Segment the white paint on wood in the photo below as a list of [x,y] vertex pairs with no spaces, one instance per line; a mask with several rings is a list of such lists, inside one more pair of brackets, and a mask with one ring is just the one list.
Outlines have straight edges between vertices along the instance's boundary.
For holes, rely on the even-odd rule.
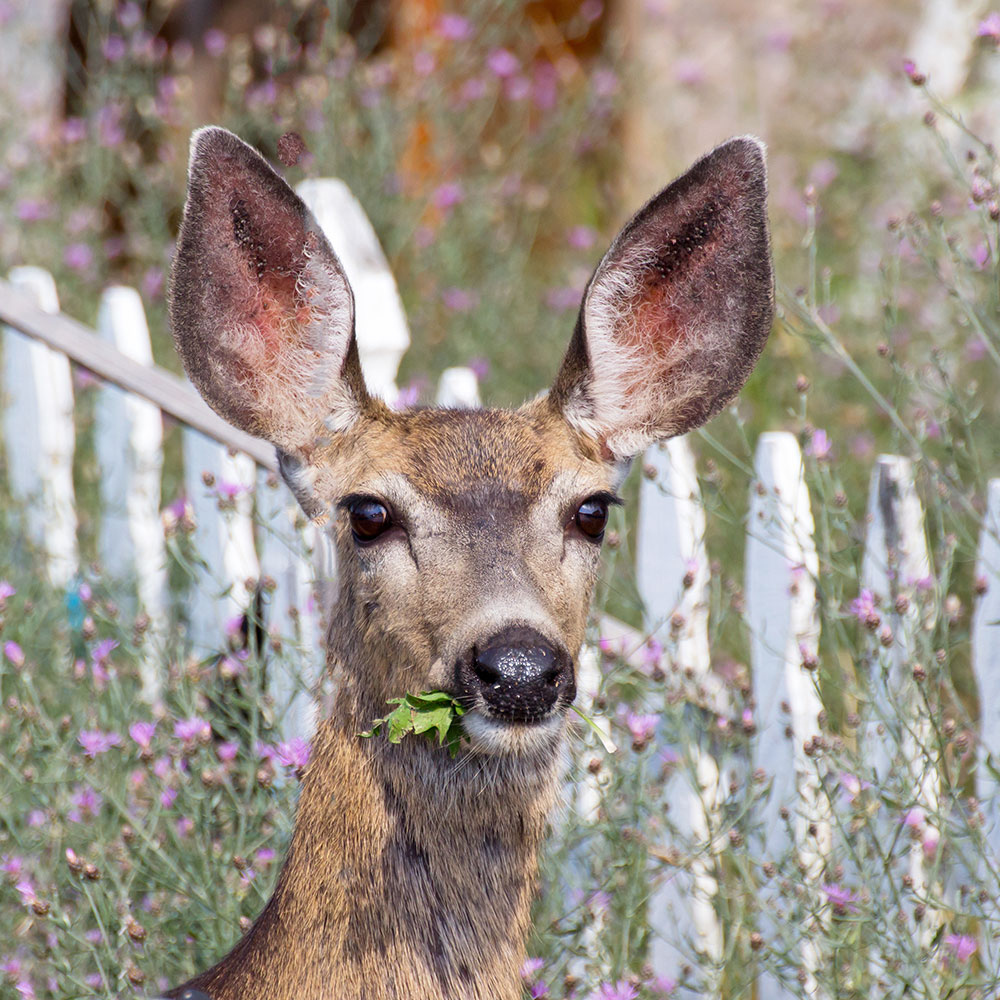
[[439,380],[436,401],[437,405],[452,408],[477,408],[481,406],[477,374],[470,368],[461,366],[449,368],[443,371]]
[[323,542],[315,525],[307,523],[297,503],[283,482],[272,473],[258,469],[257,490],[257,511],[261,578],[275,587],[267,593],[264,613],[268,634],[281,651],[268,650],[268,686],[274,700],[275,714],[285,739],[311,739],[317,725],[317,692],[325,661],[320,607],[312,548]]
[[332,178],[306,180],[298,185],[297,191],[315,216],[341,263],[354,293],[357,341],[363,371],[369,391],[393,403],[398,395],[395,381],[401,359],[410,344],[409,331],[398,289],[377,236],[365,212],[343,181]]
[[[705,515],[701,503],[693,454],[684,438],[676,438],[645,452],[638,521],[637,583],[645,606],[647,631],[663,643],[673,671],[691,675],[713,702],[722,688],[711,671],[707,629],[709,568],[705,543]],[[650,955],[653,968],[660,975],[679,980],[682,967],[690,962],[690,947],[707,958],[705,996],[711,996],[717,988],[711,966],[721,961],[723,934],[714,906],[717,885],[711,840],[719,826],[719,766],[707,749],[693,746],[690,759],[676,768],[666,797],[671,803],[671,815],[682,839],[699,848],[684,867],[665,869],[660,866],[650,901],[650,925],[653,932]],[[686,945],[687,933],[678,934],[678,928],[694,928],[690,946]]]
[[977,782],[977,794],[986,814],[985,834],[995,856],[1000,858],[1000,787],[986,761],[991,761],[992,768],[1000,773],[1000,478],[989,481],[986,509],[980,533],[975,573],[977,589],[985,588],[976,601],[972,624],[972,664],[978,689],[980,707]]
[[[694,458],[686,439],[680,436],[648,450],[645,455],[640,491],[637,532],[641,541],[637,554],[637,583],[645,606],[647,630],[666,645],[670,642],[678,669],[691,671],[701,680],[712,685],[707,629],[708,613],[707,596],[709,571],[705,540],[705,514],[701,503]],[[655,473],[650,479],[646,471]]]
[[[186,427],[183,434],[186,495],[195,521],[193,540],[196,555],[204,562],[189,592],[188,609],[190,642],[196,655],[205,656],[227,649],[227,630],[231,633],[238,618],[249,610],[253,596],[251,589],[259,574],[254,538],[252,514],[256,464],[244,454],[233,455],[221,445]],[[205,482],[206,472],[212,483],[209,487]]]
[[[755,455],[756,482],[751,486],[746,543],[746,619],[750,633],[757,734],[755,761],[770,781],[769,795],[760,807],[764,839],[762,859],[779,864],[792,847],[780,811],[783,806],[791,812],[797,858],[811,889],[804,913],[786,914],[803,934],[797,960],[808,976],[800,991],[811,997],[819,995],[815,974],[818,957],[807,945],[810,935],[804,924],[805,914],[819,908],[824,855],[828,852],[832,833],[817,774],[803,748],[819,731],[818,717],[822,707],[814,673],[820,630],[815,588],[819,567],[813,536],[814,525],[799,446],[792,434],[780,432],[762,434]],[[765,885],[763,892],[772,897],[760,929],[766,940],[777,937],[784,930],[775,918],[778,909],[790,905]],[[778,1000],[801,993],[764,974],[758,982],[758,1000]],[[816,833],[807,832],[811,823]]]
[[[879,785],[891,784],[891,773],[907,775],[910,782],[910,802],[902,802],[902,809],[921,808],[927,817],[924,838],[937,835],[931,819],[938,811],[940,786],[933,730],[922,695],[912,674],[920,646],[919,631],[933,627],[933,601],[924,602],[929,611],[920,611],[919,590],[933,586],[921,504],[915,488],[910,460],[899,456],[880,455],[872,474],[867,508],[868,528],[860,585],[870,590],[878,601],[881,620],[879,643],[874,643],[876,662],[869,681],[870,713],[858,735],[864,740],[863,758],[871,762]],[[909,872],[918,891],[928,891],[928,877],[920,839],[910,849]],[[938,916],[929,910],[916,932],[927,947],[938,927]],[[904,817],[883,815],[886,838]],[[883,629],[891,629],[891,637],[881,641]]]
[[[979,703],[979,732],[976,792],[985,820],[983,832],[992,858],[1000,858],[1000,786],[995,775],[1000,772],[1000,479],[991,479],[988,486],[986,509],[980,532],[975,573],[976,589],[982,591],[977,598],[972,623],[972,665],[978,689]],[[980,935],[981,956],[986,968],[997,968],[1000,961],[1000,942],[995,935],[987,932]],[[981,876],[984,885],[994,876],[985,871]]]
[[[139,601],[130,611],[143,610],[151,619],[139,665],[144,697],[154,702],[160,694],[162,665],[169,612],[169,598],[163,528],[160,514],[162,458],[162,415],[157,406],[106,382],[100,388],[95,413],[95,445],[102,505],[99,541],[100,561],[110,577],[134,589]],[[132,288],[117,286],[106,289],[101,298],[97,327],[100,335],[126,356],[148,367],[154,363],[146,318],[139,294]]]
[[[3,339],[3,390],[6,402],[3,424],[11,494],[23,507],[29,538],[44,554],[47,577],[53,585],[65,588],[78,568],[75,503],[72,473],[75,438],[73,390],[68,358],[6,326]],[[28,295],[45,313],[58,313],[59,305],[54,279],[46,270],[35,267],[18,267],[9,272],[10,283]]]

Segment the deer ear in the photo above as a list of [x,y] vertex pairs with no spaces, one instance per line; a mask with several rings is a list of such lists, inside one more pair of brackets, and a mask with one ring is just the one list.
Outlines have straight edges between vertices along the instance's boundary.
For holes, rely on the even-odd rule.
[[307,456],[314,441],[328,430],[344,429],[356,419],[368,398],[355,345],[353,296],[342,267],[308,208],[257,152],[227,130],[212,127],[199,130],[192,137],[187,197],[172,274],[170,318],[175,343],[189,377],[212,407],[235,426],[272,442],[284,452]]
[[730,402],[746,381],[766,341],[773,319],[773,284],[766,213],[766,175],[763,144],[745,136],[721,144],[651,200],[623,229],[597,268],[585,292],[578,324],[550,397],[569,423],[598,440],[609,454],[621,460],[638,454],[652,441],[678,435],[701,425]]

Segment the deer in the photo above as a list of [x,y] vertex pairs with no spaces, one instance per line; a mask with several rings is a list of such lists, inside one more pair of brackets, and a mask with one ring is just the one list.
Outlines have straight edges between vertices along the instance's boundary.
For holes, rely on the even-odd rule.
[[[620,231],[590,277],[562,364],[549,390],[515,409],[392,408],[366,389],[356,341],[352,292],[340,262],[308,208],[260,153],[223,128],[206,127],[192,136],[187,196],[172,273],[169,315],[176,347],[190,379],[210,406],[233,425],[274,445],[280,472],[305,514],[333,535],[339,587],[325,638],[326,667],[335,679],[336,697],[317,730],[300,791],[292,839],[273,893],[256,921],[226,956],[167,996],[221,1000],[513,1000],[518,999],[540,848],[562,779],[576,678],[608,515],[632,460],[651,444],[699,427],[734,400],[762,353],[774,316],[764,146],[752,136],[726,140],[652,198]],[[462,743],[454,756],[430,739],[362,738],[394,698],[425,691],[447,691],[464,707]]]

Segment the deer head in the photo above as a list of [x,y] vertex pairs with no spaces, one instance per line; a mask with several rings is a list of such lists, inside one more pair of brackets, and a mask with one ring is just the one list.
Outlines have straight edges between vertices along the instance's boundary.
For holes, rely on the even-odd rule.
[[[365,942],[382,956],[393,941],[419,973],[370,994],[345,988],[338,996],[517,996],[516,957],[523,945],[535,853],[555,776],[607,516],[631,459],[649,444],[698,427],[735,398],[763,348],[772,320],[772,281],[765,208],[766,183],[762,144],[751,138],[733,139],[711,152],[644,206],[615,239],[588,284],[570,344],[551,391],[514,410],[393,410],[366,390],[355,340],[353,296],[340,263],[306,206],[256,152],[222,128],[207,128],[193,137],[188,196],[173,274],[171,317],[176,344],[189,376],[212,407],[233,424],[276,445],[282,475],[308,516],[329,522],[338,548],[339,597],[330,631],[328,661],[338,678],[337,703],[305,782],[292,853],[268,913],[325,876],[289,873],[328,851],[332,899],[345,892],[343,871],[354,872],[356,894],[369,899],[373,870],[396,864],[394,878],[425,878],[445,884],[452,916],[383,912],[373,902],[353,924],[315,917],[337,941],[322,952],[343,983],[366,983]],[[357,734],[385,711],[387,699],[430,689],[450,691],[464,703],[467,744],[454,762],[439,749],[391,747],[377,757],[358,747]],[[298,975],[255,989],[249,957],[195,981],[217,996],[311,997],[302,974],[311,957],[291,959]],[[483,872],[492,864],[508,871],[507,890],[487,892]],[[492,760],[488,786],[464,793],[482,778],[482,769],[462,767],[470,756]],[[271,915],[249,936],[260,945],[283,921]],[[461,861],[480,842],[486,859]]]

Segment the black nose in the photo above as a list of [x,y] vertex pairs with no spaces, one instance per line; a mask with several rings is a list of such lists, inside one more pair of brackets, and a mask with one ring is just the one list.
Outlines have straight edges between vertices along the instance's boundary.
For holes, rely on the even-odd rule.
[[532,629],[517,627],[499,633],[480,646],[475,646],[460,667],[462,687],[471,700],[480,695],[488,707],[490,714],[505,721],[524,723],[540,721],[550,713],[561,698],[566,705],[576,696],[571,659],[566,651],[556,648],[542,636]]

